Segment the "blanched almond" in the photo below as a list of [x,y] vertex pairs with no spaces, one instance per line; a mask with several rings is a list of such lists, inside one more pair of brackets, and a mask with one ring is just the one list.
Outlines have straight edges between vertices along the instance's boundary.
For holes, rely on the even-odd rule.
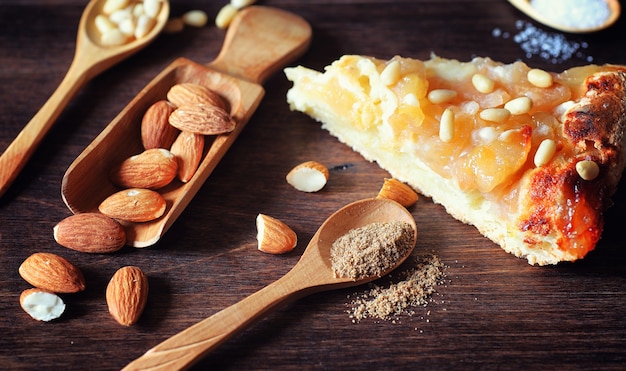
[[204,136],[199,134],[182,131],[177,138],[171,147],[171,151],[174,155],[178,163],[178,179],[185,183],[191,179],[195,173],[201,161],[204,147]]
[[90,253],[111,253],[119,250],[126,244],[126,235],[122,226],[116,221],[102,214],[96,213],[80,213],[68,217],[59,222],[53,229],[53,235],[56,242],[65,247],[78,251]]
[[58,255],[50,253],[39,252],[31,255],[21,264],[18,270],[21,277],[35,287],[48,291],[56,293],[75,293],[85,290],[85,281],[82,272],[74,265],[64,258]]
[[296,166],[287,174],[286,178],[287,182],[299,191],[308,192],[316,192],[322,189],[325,185],[329,177],[329,172],[326,166],[316,161],[307,161]]
[[141,136],[144,149],[159,148],[170,148],[180,131],[169,124],[169,117],[176,107],[165,100],[161,100],[150,106],[143,116],[141,124]]
[[169,150],[161,148],[153,148],[145,151],[140,154],[129,157],[111,171],[110,178],[113,183],[122,187],[135,188],[158,189],[164,187],[170,183],[175,179],[178,169],[178,163],[174,155]]
[[20,296],[20,305],[24,311],[34,319],[40,321],[48,321],[59,318],[63,313],[66,307],[62,299],[54,293],[37,288],[31,288],[23,291]]
[[418,194],[409,186],[393,178],[386,178],[377,196],[379,198],[384,198],[393,200],[405,207],[408,207],[416,203],[418,199]]
[[105,199],[98,207],[99,211],[110,218],[133,222],[144,222],[154,220],[163,215],[166,209],[166,201],[158,192],[146,189],[136,188],[131,188],[114,193]]
[[180,130],[205,135],[215,135],[224,134],[230,132],[235,128],[236,124],[229,114],[223,109],[217,106],[210,104],[206,104],[199,103],[179,107],[170,115],[169,120],[170,124]]
[[117,322],[125,326],[130,326],[137,322],[141,315],[146,305],[149,290],[147,277],[141,269],[133,266],[126,266],[121,268],[114,274],[106,288],[106,301],[110,313]]
[[297,244],[297,235],[291,228],[281,221],[277,219],[264,214],[258,214],[256,219],[257,233],[258,249],[263,252],[273,254],[283,254],[293,250]]

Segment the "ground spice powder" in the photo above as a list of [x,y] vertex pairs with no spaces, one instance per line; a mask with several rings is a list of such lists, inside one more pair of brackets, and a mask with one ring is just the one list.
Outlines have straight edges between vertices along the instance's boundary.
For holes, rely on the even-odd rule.
[[430,297],[435,291],[436,286],[444,282],[445,274],[445,266],[436,255],[429,254],[417,257],[412,257],[411,261],[404,264],[410,264],[411,267],[399,273],[399,280],[390,283],[389,287],[384,287],[374,284],[370,284],[371,288],[355,297],[349,304],[350,308],[347,312],[354,322],[358,322],[363,319],[370,318],[385,320],[391,320],[400,315],[413,315],[413,308],[420,306],[426,306]]
[[379,276],[392,267],[412,248],[414,231],[411,225],[405,222],[399,221],[395,222],[378,222],[369,224],[362,227],[353,229],[333,242],[330,252],[333,271],[336,277],[348,277],[356,280],[364,277]]

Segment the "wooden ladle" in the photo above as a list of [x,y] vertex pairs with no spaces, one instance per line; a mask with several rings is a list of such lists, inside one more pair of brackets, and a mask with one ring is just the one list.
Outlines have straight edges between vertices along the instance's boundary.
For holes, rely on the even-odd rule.
[[158,241],[185,208],[243,129],[262,99],[264,90],[261,84],[267,77],[298,57],[307,50],[312,34],[310,25],[300,17],[288,12],[268,7],[250,6],[239,12],[230,25],[222,48],[216,59],[206,66],[181,58],[177,59],[149,83],[113,120],[75,160],[66,171],[62,181],[62,198],[71,211],[76,213],[97,211],[98,206],[106,197],[119,190],[109,179],[110,169],[124,159],[142,152],[141,131],[141,120],[148,107],[160,100],[166,99],[167,92],[174,84],[187,82],[203,85],[221,94],[231,108],[231,115],[237,123],[235,130],[227,134],[206,138],[203,158],[198,169],[192,179],[186,183],[177,181],[159,190],[168,204],[165,214],[157,220],[141,223],[124,223],[128,245],[136,247],[150,246]]
[[77,35],[77,42],[74,58],[65,76],[58,87],[41,108],[17,136],[0,157],[0,197],[4,194],[18,175],[61,113],[78,91],[83,86],[92,78],[143,48],[156,38],[168,20],[170,7],[168,0],[163,0],[156,23],[148,34],[131,42],[117,46],[105,46],[100,43],[98,33],[95,27],[95,17],[102,12],[105,0],[93,0],[88,3],[80,19]]
[[[619,17],[621,12],[620,4],[618,0],[606,0],[610,13],[606,20],[601,24],[591,27],[574,27],[559,23],[549,16],[538,11],[531,5],[530,0],[508,0],[513,6],[538,22],[555,29],[558,30],[570,33],[587,33],[596,32],[609,27],[615,23]],[[577,1],[570,1],[571,5],[575,5]]]
[[[286,275],[255,293],[179,333],[151,349],[142,356],[126,366],[123,370],[174,370],[186,368],[264,315],[281,304],[318,292],[364,284],[387,274],[397,267],[409,257],[415,245],[417,231],[414,218],[404,207],[394,201],[380,198],[373,198],[354,202],[333,213],[321,226],[312,238],[299,261]],[[334,241],[352,229],[360,227],[376,222],[391,222],[402,221],[410,224],[413,228],[413,239],[410,250],[390,269],[378,276],[372,276],[356,280],[344,277],[335,277],[332,267],[330,249]]]

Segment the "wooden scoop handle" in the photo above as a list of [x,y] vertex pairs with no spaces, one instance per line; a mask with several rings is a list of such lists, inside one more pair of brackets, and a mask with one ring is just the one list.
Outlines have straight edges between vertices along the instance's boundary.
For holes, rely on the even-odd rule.
[[211,68],[235,77],[261,84],[271,75],[301,54],[309,47],[312,31],[309,24],[299,16],[279,9],[259,6],[252,6],[241,11],[233,21],[225,38],[223,46],[217,58],[209,64]]

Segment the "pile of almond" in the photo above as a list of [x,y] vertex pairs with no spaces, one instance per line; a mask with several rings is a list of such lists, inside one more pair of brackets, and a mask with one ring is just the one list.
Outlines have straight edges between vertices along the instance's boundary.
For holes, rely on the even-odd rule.
[[[171,87],[167,94],[167,99],[155,102],[144,113],[141,124],[141,140],[144,151],[126,159],[110,170],[109,177],[112,183],[122,188],[101,202],[98,212],[75,214],[60,221],[53,229],[53,235],[56,242],[67,248],[86,253],[113,253],[126,245],[126,234],[121,222],[141,223],[157,219],[166,212],[166,202],[159,190],[169,185],[177,179],[183,183],[189,182],[196,172],[203,156],[205,136],[224,134],[233,130],[237,124],[228,113],[229,107],[219,94],[201,85],[190,83],[181,83]],[[22,308],[35,319],[46,321],[60,317],[66,305],[57,294],[81,291],[85,289],[85,281],[79,269],[62,257],[48,253],[36,253],[24,261],[19,270],[20,275],[35,288],[23,291],[20,301]],[[147,279],[138,267],[123,267],[115,274],[108,285],[106,298],[110,313],[121,325],[132,325],[139,318],[146,302],[148,286]]]
[[[52,253],[39,252],[31,255],[21,264],[18,270],[21,277],[34,287],[24,290],[20,296],[20,304],[24,311],[34,319],[47,322],[58,318],[64,313],[66,306],[59,294],[68,294],[82,292],[86,287],[85,279],[80,269],[63,257]],[[121,267],[113,276],[106,289],[106,302],[110,313],[117,322],[125,326],[129,326],[135,323],[141,315],[147,301],[148,289],[148,281],[146,276],[140,268],[131,266]]]
[[117,164],[110,170],[109,177],[112,183],[120,187],[119,191],[112,194],[102,201],[98,207],[99,213],[83,213],[70,216],[59,223],[54,229],[54,238],[61,245],[78,251],[92,253],[110,253],[121,249],[126,243],[126,234],[120,222],[141,223],[157,219],[165,213],[167,205],[164,197],[158,192],[176,180],[185,183],[192,179],[202,160],[206,136],[224,134],[234,130],[236,123],[229,114],[228,104],[219,94],[204,86],[192,83],[180,83],[171,87],[164,100],[157,101],[148,108],[142,117],[141,128],[141,140],[144,151],[134,155]]

